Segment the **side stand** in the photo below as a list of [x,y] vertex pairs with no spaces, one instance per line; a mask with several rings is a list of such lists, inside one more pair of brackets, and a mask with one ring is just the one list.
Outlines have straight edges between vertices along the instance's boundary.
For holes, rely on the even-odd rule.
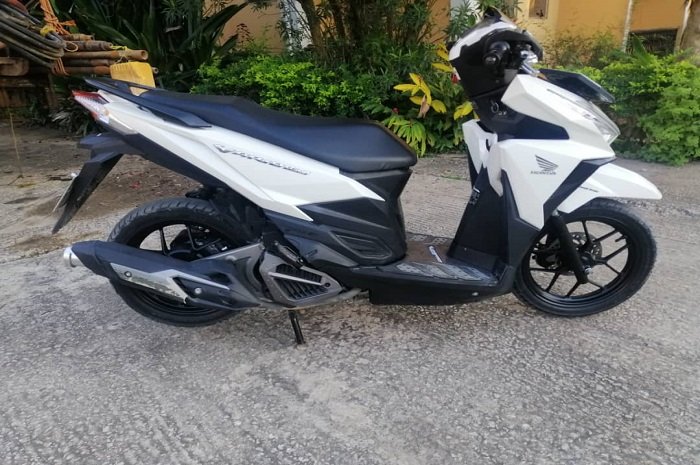
[[288,314],[291,322],[295,337],[296,343],[298,345],[302,345],[306,343],[305,339],[304,339],[302,331],[299,320],[298,313],[294,310],[288,310]]

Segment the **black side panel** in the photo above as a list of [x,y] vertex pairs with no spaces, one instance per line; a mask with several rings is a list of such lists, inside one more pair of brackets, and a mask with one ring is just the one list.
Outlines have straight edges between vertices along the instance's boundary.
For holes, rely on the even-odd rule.
[[[321,243],[344,258],[360,265],[381,265],[393,262],[403,257],[406,252],[406,243],[404,223],[399,201],[399,197],[411,173],[409,170],[392,170],[384,172],[377,172],[347,175],[355,179],[381,196],[385,201],[362,198],[343,201],[304,205],[299,208],[311,218],[313,222],[304,221],[272,212],[266,212],[267,217],[287,236]],[[324,254],[326,258],[330,255]]]
[[56,233],[71,220],[94,191],[114,167],[124,153],[137,153],[136,149],[130,147],[114,134],[106,133],[102,134],[90,135],[80,140],[79,147],[91,150],[90,159],[84,164],[77,178],[73,181],[65,197],[65,207],[61,216],[53,228],[52,233]]
[[[507,236],[506,254],[502,256],[505,262],[514,267],[518,266],[540,231],[520,218],[512,189],[506,172],[502,172],[502,179],[504,191],[504,201],[506,213],[505,217]],[[545,218],[549,217],[548,213]]]
[[227,188],[226,184],[204,171],[200,169],[157,144],[142,136],[137,134],[122,136],[128,145],[139,150],[141,155],[146,159],[150,161],[191,179],[195,180],[207,186]]
[[495,267],[499,261],[511,266],[517,266],[539,231],[519,218],[517,207],[506,172],[502,172],[502,181],[504,188],[504,195],[500,198],[489,183],[487,170],[483,170],[478,177],[470,199],[455,237],[448,252],[449,256],[484,267]]
[[494,191],[489,182],[487,169],[485,167],[473,182],[472,193],[453,241],[448,252],[448,255],[462,261],[475,264],[487,269],[492,268],[502,251],[502,245],[505,241],[505,232],[503,222],[503,213],[504,207],[502,198]]
[[546,77],[548,81],[557,86],[567,90],[587,100],[594,102],[611,104],[615,102],[614,96],[594,81],[582,74],[578,73],[552,69],[540,68],[539,72]]
[[569,138],[568,134],[564,128],[514,111],[501,102],[502,93],[492,95],[474,99],[474,106],[480,118],[480,123],[486,127],[492,132],[499,133],[498,141],[513,139],[532,139],[555,140],[565,140]]
[[300,208],[312,218],[313,222],[305,221],[266,210],[266,215],[282,232],[286,236],[293,236],[318,242],[356,263],[363,265],[379,265],[389,263],[400,258],[405,254],[406,247],[403,231],[395,219],[395,215],[384,215],[381,209],[376,205],[377,201],[366,199],[308,205]]

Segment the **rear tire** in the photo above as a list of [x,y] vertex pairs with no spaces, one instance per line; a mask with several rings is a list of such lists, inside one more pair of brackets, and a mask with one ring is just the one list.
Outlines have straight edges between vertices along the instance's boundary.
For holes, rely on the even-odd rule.
[[[595,199],[582,207],[562,216],[579,249],[579,253],[585,266],[590,267],[590,279],[597,284],[577,285],[575,278],[557,249],[558,239],[554,239],[548,227],[545,227],[528,252],[516,273],[514,294],[524,303],[544,312],[562,316],[585,316],[601,312],[617,306],[631,297],[644,285],[652,270],[656,256],[656,244],[648,226],[630,207],[610,199]],[[613,277],[609,284],[602,285],[592,277],[600,267]],[[590,232],[591,226],[596,224],[606,225],[613,231],[596,236]],[[611,264],[611,259],[620,260],[626,256],[625,265]],[[608,245],[603,241],[612,241]],[[569,283],[562,284],[567,279]]]
[[[188,261],[245,245],[242,234],[232,229],[232,225],[224,220],[219,212],[206,200],[191,198],[173,198],[153,201],[136,208],[119,221],[111,233],[108,240],[138,248],[152,235],[158,232],[162,234],[164,247],[163,254]],[[178,326],[204,326],[211,325],[237,314],[238,312],[192,306],[162,296],[156,293],[130,287],[114,281],[110,282],[119,296],[135,311],[146,317],[161,323]],[[204,235],[215,238],[213,245],[198,250],[194,245],[187,251],[187,237],[192,238],[192,229],[187,236],[188,229],[186,225],[193,229],[198,239]],[[172,241],[166,242],[164,230],[167,226],[176,230],[179,224],[184,228]]]

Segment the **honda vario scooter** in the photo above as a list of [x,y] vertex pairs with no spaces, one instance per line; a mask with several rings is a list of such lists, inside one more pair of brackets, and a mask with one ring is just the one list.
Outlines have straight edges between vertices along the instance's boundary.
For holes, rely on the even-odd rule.
[[450,49],[449,58],[479,118],[463,125],[472,189],[459,227],[453,239],[406,233],[400,198],[417,158],[413,151],[384,127],[372,121],[299,116],[267,109],[240,97],[182,94],[109,79],[87,79],[97,92],[75,92],[75,99],[91,112],[105,131],[81,140],[91,155],[61,201],[63,211],[55,232],[68,222],[123,154],[136,154],[199,182],[202,187],[179,198],[159,199],[136,208],[117,224],[107,241],[78,242],[64,251],[65,262],[72,267],[81,266],[109,279],[116,292],[133,310],[160,322],[186,326],[209,325],[246,309],[273,308],[288,309],[298,342],[303,341],[295,309],[338,302],[366,292],[373,304],[453,304],[475,301],[513,292],[529,306],[557,315],[583,316],[613,308],[636,293],[648,278],[656,258],[655,242],[647,225],[619,198],[660,199],[660,191],[644,178],[613,163],[615,155],[610,145],[620,131],[594,102],[612,103],[611,95],[583,75],[531,67],[543,51],[532,36],[492,9]]

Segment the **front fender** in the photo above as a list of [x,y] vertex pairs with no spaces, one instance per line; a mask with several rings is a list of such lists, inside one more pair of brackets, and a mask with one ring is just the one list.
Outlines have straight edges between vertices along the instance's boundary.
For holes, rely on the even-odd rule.
[[610,198],[629,198],[658,200],[662,198],[662,194],[655,185],[637,173],[613,164],[607,164],[600,167],[577,189],[558,206],[558,210],[565,213],[572,212],[595,198],[601,197]]

